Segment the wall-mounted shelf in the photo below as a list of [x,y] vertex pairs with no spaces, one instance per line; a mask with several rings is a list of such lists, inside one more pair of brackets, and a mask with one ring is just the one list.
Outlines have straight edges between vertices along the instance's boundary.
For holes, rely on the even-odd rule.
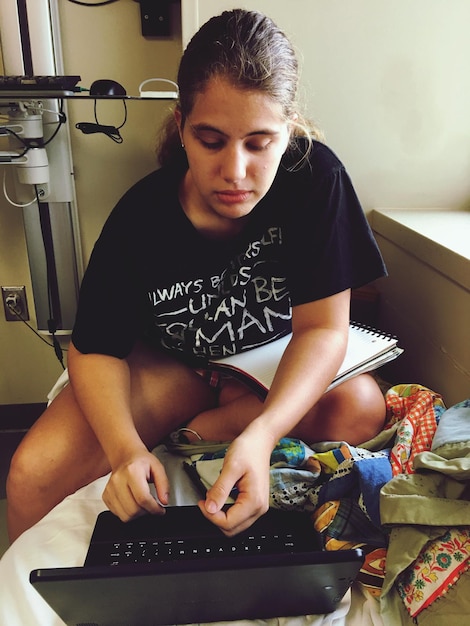
[[118,95],[107,96],[105,95],[91,95],[87,93],[69,92],[28,92],[0,91],[0,102],[4,101],[9,102],[52,99],[64,99],[87,100],[166,100],[164,101],[176,100],[175,95],[164,95],[156,96],[152,95],[146,96]]

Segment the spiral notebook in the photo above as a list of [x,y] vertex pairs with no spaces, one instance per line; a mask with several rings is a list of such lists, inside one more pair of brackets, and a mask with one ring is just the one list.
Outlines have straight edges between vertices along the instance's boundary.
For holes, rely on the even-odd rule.
[[[356,322],[350,322],[347,351],[344,360],[328,390],[359,374],[371,371],[398,357],[404,350],[398,346],[398,337]],[[291,333],[274,341],[241,353],[218,359],[210,360],[209,365],[213,369],[226,372],[243,382],[264,399],[271,385],[280,360],[291,338]]]

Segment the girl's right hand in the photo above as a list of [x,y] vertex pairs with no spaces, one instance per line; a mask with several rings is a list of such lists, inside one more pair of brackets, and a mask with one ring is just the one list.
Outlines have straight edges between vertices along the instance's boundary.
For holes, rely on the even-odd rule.
[[[113,471],[103,493],[103,500],[110,510],[122,520],[126,522],[145,513],[158,514],[164,513],[164,507],[168,505],[169,497],[169,483],[163,464],[147,449],[134,453],[122,461]],[[149,483],[155,483],[157,499],[151,494]]]

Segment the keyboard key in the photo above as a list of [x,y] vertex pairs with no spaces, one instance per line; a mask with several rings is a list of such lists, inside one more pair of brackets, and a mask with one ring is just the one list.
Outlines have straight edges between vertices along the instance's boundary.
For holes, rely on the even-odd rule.
[[[112,565],[117,565],[125,563],[140,563],[163,562],[174,560],[189,560],[203,558],[211,558],[229,555],[276,554],[292,552],[296,552],[296,540],[290,532],[284,535],[277,534],[272,536],[264,534],[257,536],[251,534],[240,537],[228,538],[222,537],[178,539],[177,540],[165,539],[150,541],[125,542],[121,543],[115,542],[110,544],[106,562]],[[101,547],[105,550],[105,544]],[[302,549],[303,545],[298,548]]]

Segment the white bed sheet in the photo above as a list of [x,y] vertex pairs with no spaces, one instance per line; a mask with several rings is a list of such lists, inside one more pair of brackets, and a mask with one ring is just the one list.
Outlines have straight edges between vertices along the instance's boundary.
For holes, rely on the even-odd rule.
[[[7,550],[0,562],[0,626],[64,626],[64,622],[52,610],[29,583],[29,572],[36,568],[82,566],[91,535],[98,514],[106,508],[101,498],[102,493],[108,477],[103,477],[73,494],[52,510],[46,517],[25,533]],[[335,613],[322,616],[306,616],[254,622],[236,622],[249,626],[262,624],[286,626],[384,626],[378,611],[378,602],[365,596],[357,589],[353,589],[352,593],[348,592]],[[159,458],[164,462],[172,484],[172,505],[192,504],[198,500],[197,494],[181,467],[181,459],[168,453],[161,445],[156,451]]]

